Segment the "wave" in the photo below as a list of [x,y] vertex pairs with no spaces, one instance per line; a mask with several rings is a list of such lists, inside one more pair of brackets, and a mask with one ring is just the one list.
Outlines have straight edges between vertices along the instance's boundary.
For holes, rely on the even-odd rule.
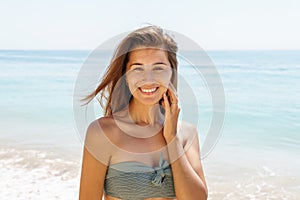
[[0,147],[0,167],[1,169],[0,174],[1,178],[0,187],[2,188],[1,193],[1,199],[44,199],[52,199],[71,200],[77,198],[79,189],[79,181],[80,159],[63,158],[55,153],[28,149],[17,149],[9,147]]

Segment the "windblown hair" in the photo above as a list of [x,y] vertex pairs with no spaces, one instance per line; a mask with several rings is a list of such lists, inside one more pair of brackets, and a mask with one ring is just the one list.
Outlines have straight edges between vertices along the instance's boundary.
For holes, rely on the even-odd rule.
[[126,70],[126,66],[129,60],[129,56],[130,52],[137,48],[156,48],[160,49],[165,50],[168,56],[169,61],[173,70],[171,81],[174,87],[177,88],[177,64],[178,64],[176,55],[178,48],[176,42],[166,33],[160,27],[154,26],[149,26],[142,28],[138,29],[128,34],[120,43],[116,49],[113,56],[111,61],[100,83],[96,89],[82,100],[87,101],[86,104],[90,102],[96,95],[100,94],[100,103],[102,108],[104,112],[104,116],[109,116],[116,112],[121,110],[125,108],[129,104],[132,95],[126,83],[125,76]]

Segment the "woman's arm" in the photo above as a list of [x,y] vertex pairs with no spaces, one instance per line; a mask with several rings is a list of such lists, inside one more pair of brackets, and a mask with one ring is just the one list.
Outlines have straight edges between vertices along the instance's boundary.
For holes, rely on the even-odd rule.
[[107,166],[100,162],[88,151],[86,147],[84,149],[82,164],[82,167],[80,184],[80,188],[79,199],[82,200],[102,200],[103,192],[104,181],[107,168]]
[[85,141],[85,145],[83,153],[82,166],[80,185],[79,200],[102,200],[105,177],[110,156],[108,144],[107,139],[104,135],[102,130],[100,126],[100,120],[96,120],[89,125],[86,136]]
[[173,177],[176,196],[178,200],[206,200],[208,196],[207,186],[206,183],[201,163],[200,158],[200,151],[198,138],[196,129],[194,131],[195,137],[189,149],[185,153],[185,151],[181,143],[177,137],[173,138],[173,140],[169,142],[169,154],[170,158]]
[[201,164],[200,157],[200,151],[197,130],[192,126],[185,126],[181,129],[184,131],[184,137],[188,137],[189,139],[193,139],[192,144],[189,148],[187,152],[185,152],[183,145],[179,138],[180,137],[177,133],[177,127],[178,117],[180,110],[178,107],[178,100],[176,95],[170,90],[168,90],[170,97],[169,99],[165,93],[163,96],[165,111],[165,115],[164,132],[163,130],[164,137],[168,146],[168,152],[171,164],[175,190],[176,196],[178,200],[206,200],[208,195],[207,188]]

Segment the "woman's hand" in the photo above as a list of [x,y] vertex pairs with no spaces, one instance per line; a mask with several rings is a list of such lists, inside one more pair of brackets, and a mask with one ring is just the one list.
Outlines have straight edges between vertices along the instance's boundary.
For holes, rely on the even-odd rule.
[[[164,124],[163,135],[167,143],[170,143],[176,135],[177,131],[177,126],[178,118],[180,110],[178,106],[178,99],[177,97],[175,88],[170,84],[169,88],[168,88],[166,93],[164,93],[163,98],[163,103],[165,110],[165,119]],[[169,97],[168,99],[167,94],[167,92]]]

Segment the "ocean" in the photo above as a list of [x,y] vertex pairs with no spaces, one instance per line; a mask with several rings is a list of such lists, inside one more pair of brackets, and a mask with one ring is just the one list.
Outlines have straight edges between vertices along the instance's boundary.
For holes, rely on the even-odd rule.
[[[223,84],[226,102],[225,112],[225,119],[222,130],[214,149],[202,161],[209,192],[209,200],[229,199],[233,200],[298,199],[300,195],[300,79],[300,51],[272,51],[207,51],[219,74]],[[82,135],[78,132],[74,118],[73,103],[74,87],[81,68],[91,51],[74,50],[70,51],[46,50],[0,50],[0,162],[0,198],[4,200],[9,199],[58,199],[69,200],[78,198],[78,194],[83,143]],[[199,121],[198,130],[201,145],[205,137],[211,118],[211,108],[210,95],[206,88],[203,80],[197,74],[188,78],[190,86],[204,92],[195,93],[198,101]],[[179,72],[187,72],[192,69],[182,64],[179,68]],[[108,55],[104,54],[102,59],[109,59]],[[96,112],[99,117],[101,112]]]

